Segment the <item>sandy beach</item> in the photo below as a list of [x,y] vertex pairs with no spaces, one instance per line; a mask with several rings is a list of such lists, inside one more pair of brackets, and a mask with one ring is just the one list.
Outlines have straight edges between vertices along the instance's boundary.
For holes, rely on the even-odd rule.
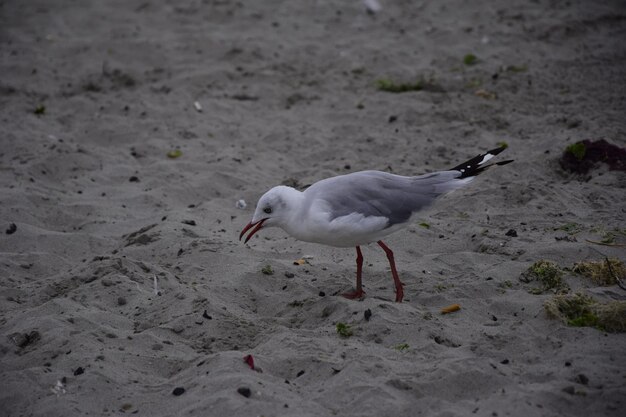
[[[380,1],[381,11],[368,12],[364,2],[187,0],[181,1],[110,0],[104,1],[0,1],[0,414],[4,416],[442,416],[621,416],[626,405],[626,334],[604,328],[574,326],[548,316],[544,304],[557,295],[587,294],[599,303],[626,301],[626,292],[617,285],[600,285],[573,271],[577,261],[626,260],[626,172],[599,163],[585,175],[566,172],[558,162],[567,146],[579,141],[601,139],[626,148],[626,8],[621,1]],[[412,175],[448,169],[504,142],[509,146],[500,157],[516,161],[483,174],[467,187],[446,196],[408,227],[385,240],[394,252],[405,295],[404,303],[394,303],[394,288],[385,254],[376,244],[363,247],[365,298],[355,302],[339,295],[355,286],[355,251],[299,242],[278,229],[261,230],[246,246],[237,239],[263,193],[278,183],[300,188],[330,176],[369,169]],[[562,267],[562,285],[540,290],[522,274],[541,259]],[[445,316],[440,310],[454,303],[462,308]],[[391,84],[414,91],[385,92]],[[243,359],[254,357],[254,371]]]

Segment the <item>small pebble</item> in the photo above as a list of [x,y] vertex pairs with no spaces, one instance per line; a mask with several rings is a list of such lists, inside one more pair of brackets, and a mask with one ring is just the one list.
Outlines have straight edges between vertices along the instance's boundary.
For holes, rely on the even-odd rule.
[[305,372],[306,371],[302,370],[297,373],[297,377],[298,377],[302,376]]
[[204,318],[210,320],[212,320],[212,318],[207,312],[207,310],[204,310],[204,312],[202,316]]
[[366,321],[369,321],[372,315],[372,313],[370,309],[368,309],[364,311],[364,317]]
[[511,229],[506,232],[506,236],[513,237],[517,237],[518,235],[516,231],[517,230]]
[[17,227],[15,223],[11,223],[8,228],[7,230],[6,228],[6,234],[10,235],[11,234],[15,233],[17,229]]
[[241,387],[237,389],[237,391],[238,393],[247,398],[249,398],[251,395],[252,394],[250,389],[246,387]]
[[117,302],[119,306],[122,306],[127,304],[127,300],[123,297],[118,297]]
[[131,176],[129,179],[130,182],[139,182],[139,178],[136,176]]
[[77,368],[77,369],[73,371],[73,375],[76,376],[80,375],[84,373],[84,368],[80,367]]
[[186,390],[182,387],[176,387],[173,391],[173,395],[178,396],[182,395],[185,391]]
[[285,272],[284,274],[286,278],[293,278],[295,275],[293,273],[289,272]]
[[320,297],[324,297],[326,295],[324,291],[320,291],[319,294]]
[[510,361],[507,359],[502,360],[500,363],[503,364],[509,364]]

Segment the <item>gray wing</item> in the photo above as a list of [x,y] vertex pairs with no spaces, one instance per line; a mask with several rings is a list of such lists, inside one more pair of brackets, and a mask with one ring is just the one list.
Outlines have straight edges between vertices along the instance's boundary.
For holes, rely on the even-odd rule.
[[307,189],[305,193],[308,198],[325,200],[331,209],[331,216],[330,220],[356,212],[366,216],[383,216],[389,218],[387,227],[408,221],[413,213],[428,206],[440,195],[465,185],[472,178],[460,179],[461,173],[457,171],[444,171],[413,177],[406,177],[378,171],[364,171],[330,178],[317,182]]

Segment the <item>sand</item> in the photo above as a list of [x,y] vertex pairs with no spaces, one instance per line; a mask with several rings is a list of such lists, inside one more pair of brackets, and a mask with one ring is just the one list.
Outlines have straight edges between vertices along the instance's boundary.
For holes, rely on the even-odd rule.
[[[0,312],[0,408],[5,416],[137,415],[152,416],[582,416],[619,415],[626,405],[626,335],[568,326],[547,316],[542,305],[552,293],[534,294],[518,277],[535,261],[545,258],[570,269],[576,261],[616,257],[625,260],[624,247],[594,244],[614,234],[613,245],[626,243],[626,175],[600,166],[584,177],[563,172],[557,161],[566,145],[579,140],[602,138],[625,147],[626,9],[621,1],[382,1],[382,11],[369,15],[361,1],[56,1],[0,2]],[[386,256],[375,244],[363,248],[365,299],[353,302],[338,295],[354,286],[355,251],[297,242],[278,229],[263,230],[247,246],[238,241],[238,232],[250,220],[257,197],[279,183],[303,186],[332,175],[372,168],[410,176],[450,167],[503,141],[510,146],[502,156],[516,162],[489,172],[420,215],[419,221],[388,238],[405,286],[405,302],[396,304]],[[580,290],[602,300],[625,300],[626,292],[617,287],[599,287],[568,271],[564,278],[572,292]],[[378,79],[426,84],[422,91],[393,94],[376,89]],[[344,339],[335,332],[337,323],[349,324],[354,335]],[[441,316],[440,309],[457,302],[461,310]],[[242,361],[248,353],[254,356],[257,372]],[[473,65],[463,64],[467,53],[478,57]],[[240,198],[248,202],[245,210],[235,207]],[[306,265],[292,264],[306,255]],[[270,264],[273,275],[260,272]]]

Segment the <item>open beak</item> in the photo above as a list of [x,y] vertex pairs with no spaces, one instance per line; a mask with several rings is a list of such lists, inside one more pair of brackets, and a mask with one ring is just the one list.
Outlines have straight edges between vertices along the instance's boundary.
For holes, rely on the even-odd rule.
[[240,235],[239,240],[241,240],[245,233],[252,228],[253,228],[251,232],[249,233],[244,242],[245,243],[247,243],[253,235],[257,232],[263,227],[263,223],[267,220],[267,218],[259,221],[255,223],[248,223],[241,232]]

